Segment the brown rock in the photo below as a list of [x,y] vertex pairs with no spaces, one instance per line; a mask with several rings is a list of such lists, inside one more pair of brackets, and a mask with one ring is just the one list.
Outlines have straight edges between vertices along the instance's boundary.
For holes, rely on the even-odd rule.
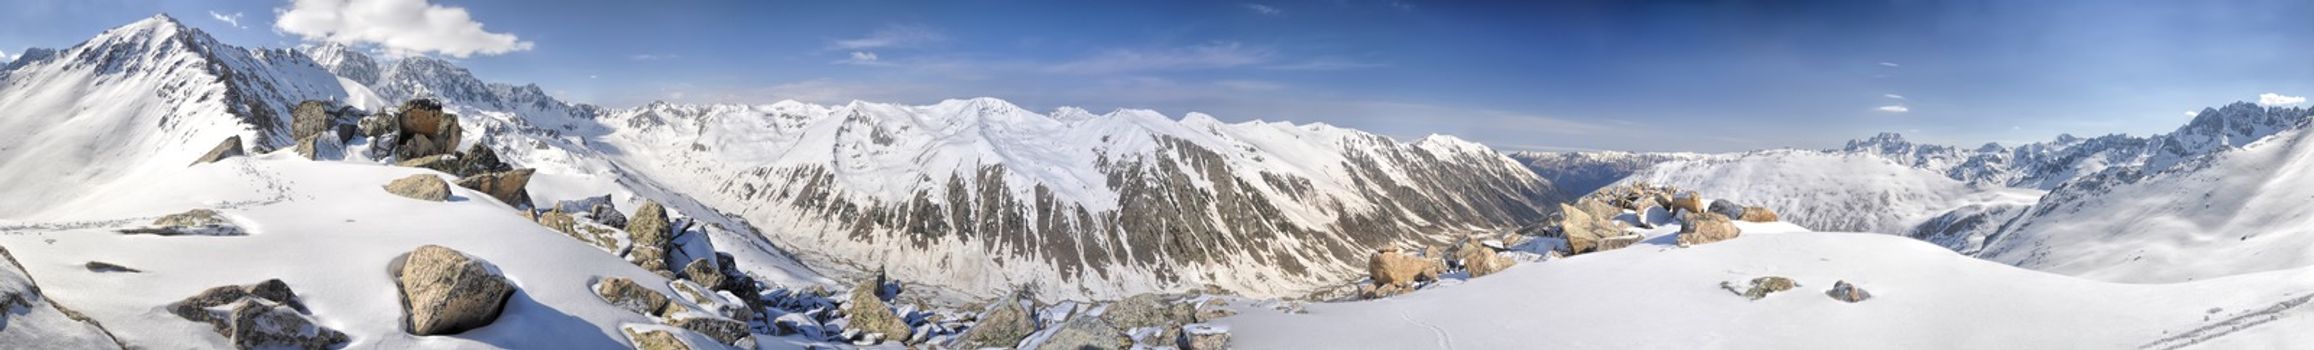
[[1773,222],[1781,220],[1777,213],[1769,208],[1753,206],[1748,206],[1743,210],[1743,214],[1740,218],[1741,221],[1752,222]]
[[505,302],[515,291],[515,286],[483,262],[451,249],[435,245],[425,245],[405,255],[399,265],[393,268],[403,304],[405,330],[416,335],[438,335],[458,333],[487,325],[495,321],[505,306]]
[[1740,235],[1740,229],[1725,216],[1718,213],[1704,212],[1692,212],[1682,217],[1682,225],[1677,243],[1682,246],[1689,246],[1716,242],[1734,238]]
[[624,328],[623,331],[627,336],[632,348],[639,350],[691,350],[691,347],[674,334],[664,330],[652,330],[644,331],[633,328]]
[[1850,303],[1854,303],[1864,301],[1872,297],[1868,292],[1843,280],[1837,282],[1833,288],[1827,291],[1827,295],[1837,300]]
[[1373,286],[1371,295],[1389,295],[1412,290],[1416,282],[1434,280],[1445,268],[1438,260],[1407,255],[1394,248],[1383,248],[1370,257],[1368,267]]
[[1494,250],[1481,244],[1475,239],[1466,238],[1457,246],[1452,254],[1462,265],[1471,277],[1482,277],[1506,269],[1515,264],[1514,260],[1497,254]]
[[525,187],[530,178],[534,174],[534,169],[518,169],[513,171],[473,175],[460,179],[456,182],[460,186],[485,193],[502,202],[518,208],[527,208],[533,206]]
[[446,201],[450,194],[448,184],[435,175],[427,174],[418,174],[392,181],[383,187],[387,192],[409,198],[430,201]]
[[1035,321],[1018,299],[1004,298],[993,303],[979,321],[959,337],[958,342],[954,345],[960,348],[1007,348],[1015,346],[1028,336],[1037,330]]
[[227,158],[241,156],[245,155],[245,151],[242,143],[240,137],[236,135],[227,138],[202,156],[198,158],[190,164],[195,165],[206,163],[210,163]]
[[880,333],[887,339],[905,339],[911,335],[912,331],[877,294],[881,286],[874,280],[865,280],[852,290],[850,297],[842,310],[849,319],[851,328],[874,333]]
[[1180,350],[1211,350],[1226,349],[1230,336],[1226,329],[1203,324],[1193,324],[1184,327],[1180,333],[1180,337],[1176,345]]
[[1728,290],[1751,300],[1761,299],[1769,294],[1788,290],[1799,287],[1799,284],[1789,278],[1777,276],[1765,276],[1750,280],[1749,286],[1740,288],[1729,282],[1722,282],[1722,288]]
[[712,288],[716,286],[722,286],[726,281],[726,276],[721,273],[708,259],[702,258],[694,259],[683,267],[684,276],[702,285]]
[[1705,204],[1698,193],[1691,191],[1686,192],[1682,192],[1672,198],[1669,206],[1674,212],[1685,211],[1689,213],[1701,213],[1706,212]]
[[646,315],[658,315],[669,304],[670,300],[667,296],[656,291],[644,287],[627,278],[621,277],[607,277],[597,283],[594,287],[596,294],[606,302],[624,309]]

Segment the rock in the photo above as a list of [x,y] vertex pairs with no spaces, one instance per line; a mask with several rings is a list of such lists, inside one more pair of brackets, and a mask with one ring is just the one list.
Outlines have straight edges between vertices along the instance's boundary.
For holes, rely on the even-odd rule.
[[1711,201],[1708,207],[1709,212],[1719,214],[1729,218],[1738,218],[1743,216],[1746,206],[1722,199]]
[[1037,330],[1035,320],[1021,304],[1020,299],[1006,298],[992,303],[978,322],[960,336],[954,346],[961,348],[1008,348],[1014,346]]
[[630,311],[646,315],[659,315],[671,300],[667,296],[656,291],[644,287],[627,278],[621,277],[607,277],[596,283],[594,289],[598,297],[608,303]]
[[1612,221],[1606,217],[1597,216],[1590,210],[1614,210],[1619,214],[1619,209],[1594,208],[1588,209],[1564,204],[1560,204],[1558,222],[1559,232],[1567,242],[1568,254],[1579,254],[1602,250],[1602,240],[1627,234],[1618,221]]
[[115,264],[95,261],[91,261],[84,264],[84,268],[91,272],[108,273],[118,272],[135,273],[140,273],[143,271]]
[[323,160],[343,158],[343,145],[340,139],[332,133],[325,132],[320,134],[312,135],[300,139],[295,143],[293,151],[300,156],[310,160]]
[[348,336],[341,332],[319,326],[305,311],[305,307],[285,283],[275,279],[248,286],[222,286],[209,289],[183,300],[164,306],[171,313],[192,321],[209,324],[213,330],[241,349],[267,348],[328,349],[349,340]]
[[442,112],[440,104],[428,99],[413,99],[403,104],[397,117],[399,131],[396,138],[402,142],[397,148],[397,155],[402,159],[414,159],[428,156],[454,153],[458,144],[462,138],[462,131],[455,115]]
[[210,163],[227,158],[242,156],[246,154],[240,137],[236,135],[227,138],[190,164],[195,165],[206,163]]
[[292,122],[291,139],[304,140],[311,138],[331,129],[332,123],[331,107],[329,102],[316,100],[307,100],[299,103],[292,110]]
[[1191,324],[1183,327],[1176,345],[1180,350],[1211,350],[1226,349],[1230,336],[1227,328],[1223,326],[1204,324]]
[[234,236],[247,235],[246,231],[219,212],[209,209],[196,209],[185,212],[163,216],[153,221],[150,227],[126,229],[119,231],[128,234],[151,234],[165,236],[194,235],[199,236]]
[[457,156],[453,155],[432,155],[410,159],[406,159],[395,163],[396,166],[432,169],[446,173],[457,174],[459,165]]
[[1451,254],[1456,258],[1471,277],[1482,277],[1508,268],[1516,263],[1513,259],[1496,254],[1495,250],[1480,244],[1477,239],[1465,238],[1461,243],[1457,245]]
[[1827,291],[1827,295],[1837,300],[1850,303],[1854,303],[1867,300],[1872,297],[1870,293],[1843,280],[1837,282],[1833,288]]
[[1777,276],[1767,276],[1752,279],[1748,287],[1739,287],[1730,282],[1722,282],[1722,288],[1728,290],[1748,299],[1753,300],[1761,299],[1772,293],[1784,291],[1799,287],[1797,283],[1789,278]]
[[528,208],[532,206],[532,202],[525,187],[533,174],[535,169],[519,169],[511,171],[495,173],[479,174],[462,178],[456,182],[459,186],[485,193],[511,206],[518,208]]
[[443,155],[443,153],[433,153],[437,148],[436,144],[430,136],[413,134],[404,136],[397,138],[401,143],[393,148],[396,159],[414,159],[437,155]]
[[1105,350],[1124,349],[1131,345],[1129,339],[1124,337],[1121,330],[1107,323],[1098,317],[1080,317],[1073,317],[1061,325],[1059,329],[1037,346],[1037,350]]
[[694,259],[683,267],[683,276],[705,286],[722,286],[727,281],[722,272],[712,263],[707,259],[701,259]]
[[569,214],[556,210],[548,210],[538,214],[534,220],[541,225],[553,230],[575,237],[579,237],[576,220]]
[[1645,237],[1638,234],[1625,234],[1620,236],[1608,237],[1600,240],[1596,247],[1596,251],[1604,251],[1624,248],[1635,244],[1643,240]]
[[673,305],[696,306],[699,310],[692,310],[687,307],[681,310],[671,307],[667,310],[662,310],[662,316],[672,318],[683,317],[684,311],[696,311],[707,315],[738,320],[751,320],[755,317],[754,312],[741,298],[734,294],[714,291],[691,281],[678,280],[669,282],[669,288],[675,292],[675,296],[690,304],[669,304]]
[[724,344],[737,344],[741,340],[747,338],[749,334],[746,324],[738,321],[717,317],[681,317],[668,320],[669,325],[700,333],[716,340]]
[[358,123],[358,130],[362,136],[376,137],[385,136],[398,133],[400,130],[398,121],[393,114],[379,113],[361,119]]
[[641,330],[631,327],[621,329],[627,336],[632,348],[639,350],[691,350],[690,346],[681,340],[679,336],[664,330]]
[[1778,214],[1772,210],[1767,208],[1754,206],[1744,208],[1743,213],[1738,220],[1749,222],[1775,222],[1780,220]]
[[406,332],[417,335],[434,335],[455,334],[490,324],[496,320],[516,287],[484,262],[448,248],[436,245],[425,245],[407,254],[393,270],[401,296]]
[[1683,215],[1680,233],[1676,243],[1684,247],[1721,241],[1734,238],[1740,235],[1740,229],[1727,217],[1717,213],[1702,212]]
[[877,294],[881,285],[873,280],[867,280],[855,287],[842,311],[849,319],[850,328],[867,332],[880,333],[891,338],[905,338],[911,335],[912,331]]
[[395,180],[383,187],[387,192],[409,198],[430,201],[446,201],[450,194],[448,184],[435,175],[427,174],[417,174]]
[[1394,287],[1412,287],[1416,282],[1434,280],[1444,267],[1437,260],[1411,256],[1402,253],[1395,247],[1378,250],[1369,260],[1369,273],[1374,286],[1378,288],[1387,286]]
[[645,202],[629,220],[625,229],[630,233],[634,247],[630,252],[629,260],[647,269],[665,276],[672,276],[665,258],[669,248],[671,226],[662,206],[655,202]]
[[1705,208],[1700,195],[1692,191],[1678,193],[1677,195],[1671,198],[1669,207],[1675,212],[1683,210],[1689,213],[1705,213]]
[[478,143],[459,155],[458,171],[453,173],[463,176],[472,176],[470,175],[512,171],[516,169],[502,161],[494,150],[482,144]]
[[1162,296],[1155,294],[1138,294],[1111,304],[1100,317],[1109,324],[1124,329],[1130,329],[1146,327],[1156,327],[1169,328],[1193,322],[1196,311],[1194,305],[1173,302]]

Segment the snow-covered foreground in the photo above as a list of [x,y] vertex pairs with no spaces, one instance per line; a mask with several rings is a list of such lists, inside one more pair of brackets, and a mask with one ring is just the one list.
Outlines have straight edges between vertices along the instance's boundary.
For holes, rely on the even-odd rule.
[[[454,187],[450,202],[431,202],[400,197],[380,189],[385,182],[413,174],[439,174],[430,170],[357,163],[305,161],[284,152],[254,158],[242,157],[190,167],[170,177],[124,183],[46,212],[39,224],[0,224],[0,240],[38,281],[51,300],[89,315],[131,346],[231,348],[229,343],[202,324],[176,317],[163,307],[212,287],[250,284],[277,277],[288,284],[311,310],[320,324],[352,335],[348,348],[623,348],[622,324],[653,325],[653,319],[600,301],[589,288],[593,280],[617,275],[668,294],[667,280],[605,252],[517,216],[518,212],[482,193]],[[402,331],[397,288],[387,266],[399,256],[425,244],[443,245],[487,261],[519,287],[499,320],[485,327],[452,336],[414,336]],[[216,208],[250,231],[247,236],[178,236],[124,235],[115,229],[142,224],[153,217],[195,208]],[[121,265],[143,272],[96,272],[82,265],[92,261]],[[789,345],[778,339],[763,339],[767,348]]]
[[[2176,284],[2117,284],[2033,271],[1967,257],[1928,243],[1882,234],[1796,232],[1792,233],[1749,233],[1737,239],[1685,248],[1656,243],[1544,262],[1523,264],[1497,274],[1388,299],[1307,306],[1303,315],[1261,309],[1223,320],[1236,334],[1233,345],[1241,349],[1516,349],[1679,349],[1702,348],[1767,349],[1969,349],[2286,348],[2301,341],[2312,309],[2296,308],[2314,297],[2314,269],[2295,269]],[[1794,278],[1801,286],[1753,302],[1721,288],[1719,283],[1772,275]],[[1853,304],[1833,299],[1825,292],[1842,279],[1869,291],[1874,298]]]

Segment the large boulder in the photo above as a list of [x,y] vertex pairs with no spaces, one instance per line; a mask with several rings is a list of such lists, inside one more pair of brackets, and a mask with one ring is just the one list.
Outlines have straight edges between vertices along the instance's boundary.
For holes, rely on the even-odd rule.
[[1471,277],[1482,277],[1506,269],[1516,263],[1513,259],[1497,254],[1494,249],[1486,246],[1475,239],[1466,238],[1449,254],[1453,255]]
[[1718,213],[1704,212],[1700,213],[1691,213],[1682,217],[1682,226],[1676,243],[1683,246],[1689,246],[1716,242],[1734,238],[1740,235],[1740,229],[1727,217]]
[[665,259],[669,248],[671,225],[663,207],[655,202],[646,202],[629,218],[626,229],[631,236],[634,247],[629,253],[629,260],[638,264],[649,270],[671,278],[673,274]]
[[692,348],[673,332],[661,329],[641,329],[629,326],[622,329],[628,338],[631,348],[639,350],[691,350]]
[[448,199],[450,192],[448,184],[437,176],[429,174],[417,174],[392,181],[383,187],[387,192],[409,198],[430,201],[444,201]]
[[1833,288],[1827,291],[1827,295],[1837,300],[1850,303],[1860,302],[1872,298],[1871,294],[1861,288],[1842,280],[1835,283]]
[[507,300],[517,288],[483,261],[452,249],[436,245],[425,245],[407,254],[392,269],[401,297],[406,332],[418,335],[432,335],[455,334],[490,324],[498,318]]
[[1435,280],[1444,267],[1439,261],[1405,254],[1395,247],[1387,247],[1379,250],[1370,257],[1368,269],[1374,287],[1410,287],[1421,281]]
[[1738,218],[1743,216],[1745,211],[1746,207],[1740,204],[1724,199],[1720,199],[1711,201],[1708,207],[1709,212],[1719,214],[1729,218]]
[[[1568,253],[1579,254],[1602,250],[1602,240],[1627,234],[1619,222],[1603,215],[1619,214],[1621,210],[1597,208],[1587,209],[1560,203],[1559,227],[1559,231],[1567,243]],[[1613,213],[1600,213],[1592,210],[1609,210]]]
[[330,102],[315,100],[307,100],[299,103],[292,110],[292,126],[291,139],[302,140],[319,135],[331,129],[333,125]]
[[245,155],[245,149],[240,137],[237,135],[226,138],[219,144],[191,163],[191,165],[196,165],[206,163],[210,163],[227,158],[241,156]]
[[224,337],[240,349],[255,349],[259,348],[328,349],[348,341],[349,337],[342,332],[322,327],[306,312],[305,307],[295,293],[282,281],[275,279],[248,286],[224,286],[212,288],[165,307],[169,312],[185,319],[210,325],[213,331]]
[[606,302],[627,310],[646,315],[658,315],[669,304],[670,299],[665,295],[645,287],[627,278],[621,277],[607,277],[596,283],[594,287],[596,294]]
[[505,172],[515,170],[511,165],[504,163],[493,149],[481,143],[477,143],[458,156],[458,170],[451,173],[467,176],[478,174]]
[[1705,204],[1698,193],[1691,191],[1681,192],[1671,198],[1669,205],[1674,212],[1685,211],[1689,213],[1702,213],[1706,211]]
[[532,201],[525,187],[535,171],[534,169],[519,169],[511,171],[472,175],[458,180],[457,184],[461,187],[472,189],[489,195],[504,203],[519,208],[527,208],[532,206]]
[[849,319],[849,327],[866,332],[882,334],[885,339],[906,339],[912,334],[912,330],[878,294],[882,284],[880,278],[863,281],[853,289],[847,302],[843,308],[843,312]]
[[1100,315],[1108,324],[1125,329],[1152,327],[1173,328],[1181,325],[1195,322],[1196,312],[1195,305],[1175,302],[1166,297],[1156,294],[1138,294],[1113,303]]
[[682,276],[703,285],[711,288],[724,285],[728,280],[721,270],[708,259],[702,258],[693,260],[684,266]]
[[1123,336],[1123,331],[1110,324],[1098,317],[1080,317],[1070,319],[1062,324],[1059,329],[1037,346],[1036,350],[1107,350],[1124,349],[1131,345],[1130,339]]
[[458,144],[462,138],[462,131],[455,115],[444,112],[439,103],[428,99],[415,99],[406,102],[401,108],[397,117],[398,139],[401,143],[397,148],[397,156],[401,159],[414,159],[432,155],[449,154],[454,153]]
[[1008,348],[1014,346],[1037,330],[1035,320],[1022,305],[1023,301],[1015,298],[1003,298],[989,305],[977,323],[960,336],[954,345],[959,348]]

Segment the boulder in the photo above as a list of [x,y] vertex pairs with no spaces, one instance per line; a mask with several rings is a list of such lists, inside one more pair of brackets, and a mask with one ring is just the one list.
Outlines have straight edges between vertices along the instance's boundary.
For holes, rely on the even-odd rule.
[[328,349],[348,341],[349,337],[342,332],[322,327],[308,314],[296,294],[284,283],[276,279],[248,286],[222,286],[209,289],[183,300],[164,306],[170,313],[189,320],[210,325],[213,330],[241,349],[265,348]]
[[1150,327],[1171,328],[1194,322],[1196,315],[1195,305],[1174,302],[1163,296],[1155,294],[1138,294],[1118,301],[1110,305],[1100,316],[1106,323],[1124,329]]
[[658,315],[668,304],[670,300],[667,296],[656,291],[644,287],[627,278],[621,277],[607,277],[596,283],[594,289],[598,297],[606,302],[627,310],[646,315]]
[[1676,243],[1682,246],[1689,246],[1716,242],[1734,238],[1740,235],[1740,229],[1727,217],[1718,213],[1704,212],[1688,214],[1682,217],[1682,226]]
[[631,327],[621,329],[628,338],[631,348],[639,350],[688,350],[693,349],[678,336],[666,330],[645,330]]
[[314,100],[307,100],[299,103],[292,110],[292,123],[291,138],[297,140],[304,140],[319,135],[331,129],[333,124],[330,103],[326,101]]
[[520,169],[512,171],[474,175],[459,179],[457,185],[485,193],[502,202],[518,208],[528,208],[532,206],[532,202],[525,187],[533,174],[535,169]]
[[425,245],[407,254],[392,268],[402,300],[405,330],[414,335],[433,335],[454,334],[488,325],[496,320],[516,287],[483,261],[454,250],[436,245]]
[[1835,283],[1833,288],[1827,291],[1827,295],[1837,300],[1850,303],[1860,302],[1872,298],[1871,294],[1861,288],[1842,280]]
[[673,275],[665,260],[670,240],[671,226],[662,206],[655,202],[646,202],[629,218],[626,229],[631,236],[634,247],[629,254],[629,260],[651,271],[668,277]]
[[[1567,242],[1569,254],[1579,254],[1602,250],[1602,240],[1627,234],[1618,221],[1613,221],[1606,217],[1597,216],[1591,211],[1578,207],[1561,204],[1558,225],[1560,233]],[[1594,210],[1615,210],[1619,214],[1619,210],[1594,208]]]
[[148,227],[125,229],[120,231],[129,234],[151,234],[165,236],[194,235],[199,236],[234,236],[247,235],[246,231],[221,213],[210,209],[194,209],[186,212],[166,215],[158,218]]
[[1598,241],[1595,252],[1625,248],[1636,244],[1645,238],[1638,234],[1624,234],[1605,238]]
[[1227,327],[1223,326],[1206,324],[1193,324],[1182,327],[1176,346],[1182,350],[1213,350],[1226,349],[1230,338],[1230,334]]
[[877,295],[881,284],[873,280],[866,280],[854,287],[842,311],[849,319],[849,327],[866,332],[879,333],[888,338],[906,338],[911,335],[912,329]]
[[427,174],[417,174],[395,180],[383,187],[387,192],[409,198],[430,201],[446,201],[450,194],[448,184],[435,175]]
[[1477,239],[1465,238],[1461,243],[1457,245],[1451,254],[1456,258],[1471,277],[1482,277],[1505,269],[1515,264],[1515,260],[1496,254],[1494,249],[1484,246]]
[[1005,298],[992,303],[978,321],[961,335],[953,346],[960,348],[1008,348],[1014,346],[1037,330],[1035,320],[1023,306],[1021,300],[1014,298]]
[[667,320],[669,325],[674,326],[705,335],[724,344],[737,344],[748,337],[750,333],[745,323],[735,320],[717,317],[677,317]]
[[453,173],[463,176],[511,171],[516,170],[511,166],[503,162],[493,149],[482,144],[478,143],[459,155],[458,171]]
[[342,159],[344,147],[340,139],[332,132],[325,132],[319,134],[311,135],[298,139],[294,146],[293,151],[302,157],[311,160]]
[[1742,221],[1751,222],[1775,222],[1780,220],[1778,214],[1773,210],[1763,207],[1745,207],[1743,214],[1738,219]]
[[1106,350],[1125,349],[1131,345],[1130,339],[1123,336],[1123,331],[1107,323],[1098,317],[1080,317],[1072,318],[1065,322],[1051,335],[1035,348],[1039,350]]
[[1436,260],[1412,256],[1402,253],[1395,246],[1379,250],[1369,258],[1369,267],[1370,279],[1377,288],[1386,286],[1397,287],[1412,287],[1416,282],[1434,280],[1444,267]]
[[1746,207],[1740,204],[1722,199],[1720,200],[1713,200],[1708,207],[1709,212],[1719,214],[1729,218],[1738,218],[1743,216],[1745,211]]
[[458,174],[458,159],[456,155],[433,155],[402,160],[395,163],[395,166],[421,168],[425,168],[452,174]]
[[245,155],[245,150],[240,137],[237,135],[226,138],[219,144],[191,163],[191,165],[210,163],[227,158],[241,156]]
[[1801,286],[1789,278],[1777,276],[1765,276],[1749,280],[1749,285],[1740,287],[1731,282],[1722,282],[1722,288],[1751,300],[1759,300],[1772,293],[1781,292]]
[[413,99],[403,104],[397,117],[398,138],[402,142],[397,147],[397,155],[402,159],[414,159],[427,156],[455,153],[458,144],[462,138],[462,131],[455,115],[444,112],[439,104],[429,99]]
[[375,137],[385,136],[399,133],[400,129],[397,117],[391,114],[383,113],[378,113],[361,119],[358,123],[358,130],[360,134],[364,136]]
[[1692,191],[1688,191],[1679,193],[1670,200],[1669,206],[1675,213],[1683,210],[1689,213],[1701,213],[1705,212],[1705,203],[1702,202],[1700,195]]
[[710,286],[711,289],[715,286],[723,286],[726,281],[725,275],[708,259],[700,258],[702,259],[694,259],[683,267],[683,276],[704,286]]

